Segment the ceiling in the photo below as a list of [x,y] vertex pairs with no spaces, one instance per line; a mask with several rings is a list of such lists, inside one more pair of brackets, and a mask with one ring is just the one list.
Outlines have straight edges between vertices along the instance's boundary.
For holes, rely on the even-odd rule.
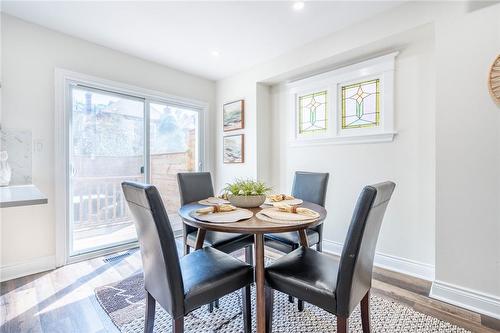
[[304,8],[299,11],[293,10],[293,1],[267,1],[193,2],[189,1],[165,2],[142,2],[92,1],[86,2],[2,1],[2,11],[25,20],[123,52],[213,80],[221,79],[244,70],[252,66],[269,60],[307,43],[396,6],[401,1],[331,1],[305,2]]

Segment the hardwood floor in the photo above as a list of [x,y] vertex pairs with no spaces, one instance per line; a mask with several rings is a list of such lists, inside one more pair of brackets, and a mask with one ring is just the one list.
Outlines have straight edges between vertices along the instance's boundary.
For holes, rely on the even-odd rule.
[[[94,288],[120,280],[141,271],[140,251],[134,251],[131,255],[107,262],[101,257],[66,266],[55,270],[4,282],[0,286],[0,333],[31,332],[57,333],[119,332],[94,298]],[[419,311],[464,327],[474,332],[500,332],[500,324],[498,320],[490,318],[429,298],[430,282],[381,269],[376,269],[374,274],[373,293],[398,300]],[[276,252],[268,251],[269,256],[277,256]],[[178,242],[178,251],[182,254],[182,246]]]

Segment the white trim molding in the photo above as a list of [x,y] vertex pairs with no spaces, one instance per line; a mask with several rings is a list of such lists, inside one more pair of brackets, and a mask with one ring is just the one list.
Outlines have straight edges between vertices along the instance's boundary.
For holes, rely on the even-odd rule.
[[500,297],[459,286],[441,281],[437,280],[433,282],[430,293],[430,297],[442,301],[479,313],[498,319],[500,319]]
[[307,141],[304,140],[300,141],[298,140],[289,142],[289,147],[296,147],[313,146],[317,145],[319,146],[328,145],[351,144],[379,143],[388,142],[392,142],[397,133],[395,132],[388,132],[386,133],[381,133],[366,135],[341,136],[324,139],[318,139]]
[[0,267],[0,282],[6,281],[17,278],[46,271],[51,270],[56,268],[54,256],[46,256],[29,260],[7,265]]
[[[374,260],[374,265],[378,267],[401,273],[429,281],[433,281],[435,276],[435,266],[433,265],[395,256],[382,253],[376,252]],[[323,247],[324,251],[340,256],[342,252],[343,246],[341,243],[325,239],[323,242]]]

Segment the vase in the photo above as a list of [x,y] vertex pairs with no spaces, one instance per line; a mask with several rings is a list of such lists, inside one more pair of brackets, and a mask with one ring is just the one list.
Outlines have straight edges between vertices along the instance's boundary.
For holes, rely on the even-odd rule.
[[1,151],[0,154],[0,186],[8,186],[10,182],[12,174],[10,166],[7,161],[8,159],[8,155],[7,151]]
[[228,195],[228,201],[233,205],[237,207],[244,208],[251,208],[258,207],[264,203],[266,199],[266,195],[251,195],[247,196],[241,195]]

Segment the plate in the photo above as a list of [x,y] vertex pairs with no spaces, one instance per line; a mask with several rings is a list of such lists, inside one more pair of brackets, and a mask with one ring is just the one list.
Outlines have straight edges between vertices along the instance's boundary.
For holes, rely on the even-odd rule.
[[198,214],[195,210],[190,213],[190,216],[198,220],[207,222],[222,223],[230,223],[248,219],[253,216],[253,212],[245,209],[239,209],[232,211],[228,212],[224,212],[204,214]]
[[315,220],[320,217],[319,213],[315,212],[317,216],[316,217],[312,217],[293,213],[283,212],[281,211],[277,208],[265,208],[267,209],[263,209],[260,213],[270,218],[279,220],[290,221],[302,221]]
[[287,204],[292,206],[299,205],[303,203],[303,200],[301,199],[296,198],[294,199],[285,200],[277,202],[273,202],[268,198],[265,199],[267,200],[263,203],[266,205],[270,205],[271,206],[275,203],[280,203]]
[[209,198],[201,200],[198,202],[199,204],[211,206],[216,205],[229,204],[231,203],[227,200],[215,197],[209,197]]

